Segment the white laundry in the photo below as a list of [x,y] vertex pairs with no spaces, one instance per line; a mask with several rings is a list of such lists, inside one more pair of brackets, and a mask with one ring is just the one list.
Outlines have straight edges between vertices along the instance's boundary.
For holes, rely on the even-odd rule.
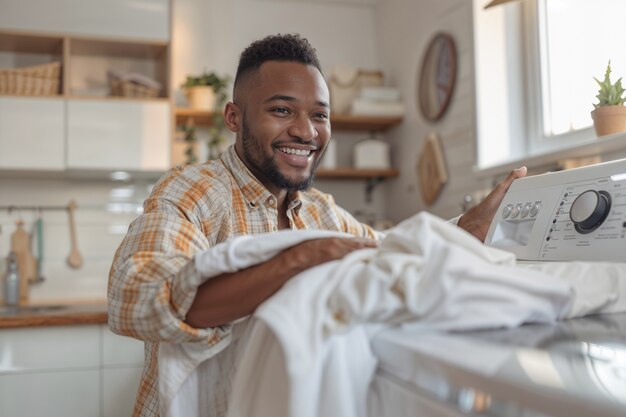
[[[230,396],[229,417],[256,416],[340,417],[364,416],[368,385],[377,363],[369,348],[370,333],[379,325],[423,326],[448,330],[463,330],[517,326],[525,322],[544,322],[596,312],[626,311],[626,265],[604,264],[587,266],[594,270],[593,280],[586,276],[584,268],[570,268],[567,264],[517,267],[513,254],[485,246],[465,232],[429,214],[421,213],[393,228],[378,248],[354,252],[341,260],[320,265],[293,278],[276,294],[258,308],[245,333]],[[268,243],[277,238],[277,234],[242,240],[236,250],[226,249],[229,243],[215,247],[217,260],[226,255],[233,258],[223,264],[232,267],[233,261],[253,259],[257,251],[274,250],[266,259],[277,253],[276,246],[267,248]],[[168,364],[159,364],[160,379],[166,377],[161,368],[176,370],[176,355],[169,355]],[[195,415],[204,416],[201,404],[196,404]],[[177,403],[177,392],[169,392]]]
[[[208,348],[205,343],[160,343],[158,355],[159,399],[160,415],[165,417],[186,416],[211,417],[220,415],[225,406],[209,403],[217,398],[227,400],[229,384],[223,378],[230,378],[232,371],[229,364],[234,363],[240,338],[245,332],[248,322],[247,318],[233,323],[231,331],[223,331],[227,334],[215,345]],[[343,233],[319,230],[305,230],[301,231],[282,231],[275,233],[252,236],[239,236],[195,256],[195,268],[205,277],[212,277],[242,269],[268,260],[283,250],[307,240],[337,236],[344,237],[352,236]],[[207,379],[206,374],[214,376]]]

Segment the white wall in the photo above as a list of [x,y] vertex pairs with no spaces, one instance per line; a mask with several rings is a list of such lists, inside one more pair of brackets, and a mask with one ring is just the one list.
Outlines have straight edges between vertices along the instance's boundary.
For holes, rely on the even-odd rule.
[[177,88],[187,75],[207,69],[234,76],[239,55],[243,49],[253,41],[268,35],[280,33],[298,33],[307,38],[317,50],[322,66],[326,73],[338,64],[346,64],[366,68],[378,68],[379,64],[377,45],[376,6],[348,2],[306,2],[299,0],[174,0],[174,58],[172,76],[173,87]]
[[[31,301],[40,303],[59,301],[104,300],[106,296],[107,280],[113,254],[123,237],[130,222],[137,214],[137,210],[147,195],[149,185],[142,182],[130,184],[100,181],[51,179],[27,179],[14,177],[0,179],[0,206],[16,205],[53,206],[66,206],[72,198],[78,205],[76,216],[78,246],[84,262],[80,269],[72,269],[65,263],[70,251],[70,238],[68,216],[66,211],[46,211],[42,213],[44,242],[42,274],[46,281],[30,286]],[[15,222],[21,219],[27,232],[31,233],[37,212],[13,210],[10,214],[6,211],[0,211],[0,255],[0,267],[3,274],[6,269],[4,258],[10,249],[10,236],[16,229]],[[36,243],[32,249],[36,251]]]
[[[467,193],[491,184],[477,181],[473,173],[475,154],[474,132],[475,124],[472,25],[472,2],[468,0],[433,0],[416,2],[412,0],[380,0],[378,19],[379,47],[384,70],[393,78],[406,98],[407,114],[403,124],[392,132],[392,153],[393,163],[401,172],[401,177],[386,188],[386,212],[391,219],[397,222],[421,210],[427,210],[442,217],[449,218],[460,214],[462,198]],[[417,82],[423,54],[431,37],[438,31],[445,31],[451,34],[456,42],[458,54],[457,85],[447,112],[439,122],[431,123],[422,119],[417,103]],[[449,180],[435,204],[427,208],[421,198],[416,171],[418,153],[428,132],[436,132],[441,140],[448,168]]]

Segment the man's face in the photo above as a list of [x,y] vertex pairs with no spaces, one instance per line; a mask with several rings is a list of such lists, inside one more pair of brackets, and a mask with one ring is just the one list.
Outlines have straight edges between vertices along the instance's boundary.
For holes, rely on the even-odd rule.
[[329,105],[329,93],[324,79],[315,67],[293,62],[269,61],[263,64],[256,73],[250,74],[238,88],[237,103],[241,111],[241,129],[238,135],[235,147],[239,156],[251,172],[274,194],[282,190],[299,190],[308,188],[312,181],[314,172],[330,138]]

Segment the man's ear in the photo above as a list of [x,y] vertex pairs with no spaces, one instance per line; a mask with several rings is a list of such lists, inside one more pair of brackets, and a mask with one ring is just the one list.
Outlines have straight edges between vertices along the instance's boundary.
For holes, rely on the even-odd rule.
[[238,105],[233,102],[228,102],[225,107],[224,112],[224,122],[229,130],[236,133],[240,131],[241,127],[242,115],[241,110]]

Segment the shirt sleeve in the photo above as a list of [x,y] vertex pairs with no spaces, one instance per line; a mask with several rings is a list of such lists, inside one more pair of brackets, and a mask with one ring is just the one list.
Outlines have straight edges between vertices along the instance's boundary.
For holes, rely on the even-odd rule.
[[[211,345],[216,343],[230,333],[230,325],[204,329],[193,328],[183,321],[195,297],[197,288],[204,281],[196,269],[194,261],[195,254],[210,247],[210,243],[202,229],[206,219],[201,223],[193,214],[192,204],[181,199],[190,192],[175,186],[179,191],[179,199],[166,198],[167,193],[155,192],[144,204],[144,213],[132,222],[126,235],[115,255],[109,277],[108,298],[109,325],[114,332],[147,341],[180,343],[205,341]],[[223,211],[215,209],[216,217]]]

